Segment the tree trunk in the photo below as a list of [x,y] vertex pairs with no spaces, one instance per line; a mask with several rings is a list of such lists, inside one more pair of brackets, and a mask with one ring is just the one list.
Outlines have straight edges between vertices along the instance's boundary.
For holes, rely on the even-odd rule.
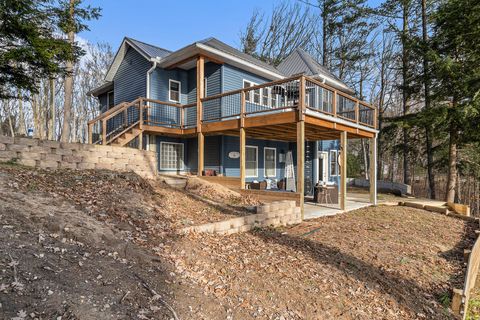
[[[405,116],[408,112],[409,91],[407,87],[408,83],[408,73],[409,51],[407,47],[407,39],[409,31],[408,20],[408,11],[410,4],[408,0],[403,3],[403,18],[402,41],[402,74],[403,82],[402,86],[403,106],[403,115]],[[404,123],[403,130],[403,182],[406,184],[410,184],[409,161],[409,138],[408,140],[409,131]]]
[[449,150],[448,173],[446,191],[446,202],[455,202],[455,195],[457,180],[457,129],[455,124],[451,122],[450,127],[450,133]]
[[26,130],[26,126],[24,113],[23,104],[23,97],[21,96],[21,92],[19,89],[18,94],[18,104],[19,118],[19,122],[18,131],[19,135],[26,135],[27,131]]
[[[427,124],[425,129],[426,141],[427,163],[428,187],[428,196],[432,199],[436,199],[435,186],[435,179],[433,169],[433,161],[432,138],[432,130],[431,125]],[[428,71],[428,63],[427,50],[425,47],[423,50],[423,67],[424,87],[425,105],[425,109],[430,109],[430,81]],[[427,7],[426,0],[422,0],[422,34],[423,42],[426,47],[428,39],[427,24]]]
[[48,138],[51,140],[56,140],[55,133],[55,112],[56,114],[55,107],[55,80],[52,78],[49,79],[50,92],[49,109],[50,109],[49,128],[49,133]]
[[328,17],[327,6],[327,1],[324,1],[321,15],[322,15],[322,65],[328,68],[327,63],[328,63],[327,32],[327,21]]
[[[67,74],[65,78],[64,89],[64,115],[61,142],[68,142],[70,138],[71,122],[72,118],[71,114],[73,94],[73,77],[74,61],[66,61],[66,68]],[[72,22],[74,19],[74,12],[75,0],[70,0],[70,18]],[[73,46],[74,44],[75,34],[73,30],[68,32],[68,42]]]

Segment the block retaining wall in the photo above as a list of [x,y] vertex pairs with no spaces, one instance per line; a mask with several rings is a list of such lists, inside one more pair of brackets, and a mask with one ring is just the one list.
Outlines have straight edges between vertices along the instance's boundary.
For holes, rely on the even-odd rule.
[[132,171],[145,178],[153,178],[157,173],[157,163],[156,154],[153,152],[124,147],[95,145],[76,143],[65,143],[56,141],[35,139],[29,138],[0,136],[0,162],[6,162],[13,161],[16,163],[27,166],[48,169],[68,168],[69,169],[105,169],[124,172],[125,171]]
[[273,227],[284,226],[301,223],[301,212],[300,207],[296,207],[295,201],[283,200],[257,206],[257,213],[250,215],[234,218],[218,222],[211,223],[183,228],[180,232],[185,233],[194,232],[203,233],[231,234],[248,231],[256,227]]

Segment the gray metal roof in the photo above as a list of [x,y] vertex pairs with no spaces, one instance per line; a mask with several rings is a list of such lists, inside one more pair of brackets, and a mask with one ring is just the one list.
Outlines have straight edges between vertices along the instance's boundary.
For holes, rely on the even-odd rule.
[[[340,79],[332,73],[326,68],[315,60],[313,57],[303,50],[299,48],[297,48],[286,58],[278,65],[277,69],[284,74],[288,76],[296,74],[302,73],[308,76],[314,76],[326,77],[328,84],[336,88],[349,93],[354,93],[354,90],[350,88]],[[329,78],[334,81],[329,81],[328,77]],[[339,84],[334,84],[337,82]]]
[[232,47],[217,39],[212,37],[198,42],[224,52],[231,55],[249,62],[263,68],[279,74],[284,75],[279,70],[271,65],[260,60],[250,55],[244,53]]
[[136,49],[142,52],[151,58],[155,58],[158,57],[162,58],[170,54],[171,52],[172,51],[162,48],[149,44],[127,37],[126,38],[131,44],[136,47]]

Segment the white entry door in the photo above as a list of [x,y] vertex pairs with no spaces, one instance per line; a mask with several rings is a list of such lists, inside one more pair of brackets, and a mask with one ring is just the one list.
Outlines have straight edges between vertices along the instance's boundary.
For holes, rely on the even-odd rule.
[[329,179],[328,169],[329,161],[328,156],[328,152],[320,151],[318,152],[319,166],[318,170],[319,176],[319,180],[322,182],[327,183]]

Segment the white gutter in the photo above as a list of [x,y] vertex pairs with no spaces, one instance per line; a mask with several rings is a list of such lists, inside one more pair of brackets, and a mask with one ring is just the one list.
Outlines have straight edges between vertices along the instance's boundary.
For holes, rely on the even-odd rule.
[[[150,99],[150,77],[152,72],[156,69],[158,61],[159,60],[158,57],[156,59],[152,59],[153,64],[151,68],[147,71],[146,78],[146,98],[149,99]],[[148,134],[146,137],[147,141],[146,146],[146,150],[149,150],[150,141],[150,137]],[[150,105],[150,102],[147,102],[147,105]]]

